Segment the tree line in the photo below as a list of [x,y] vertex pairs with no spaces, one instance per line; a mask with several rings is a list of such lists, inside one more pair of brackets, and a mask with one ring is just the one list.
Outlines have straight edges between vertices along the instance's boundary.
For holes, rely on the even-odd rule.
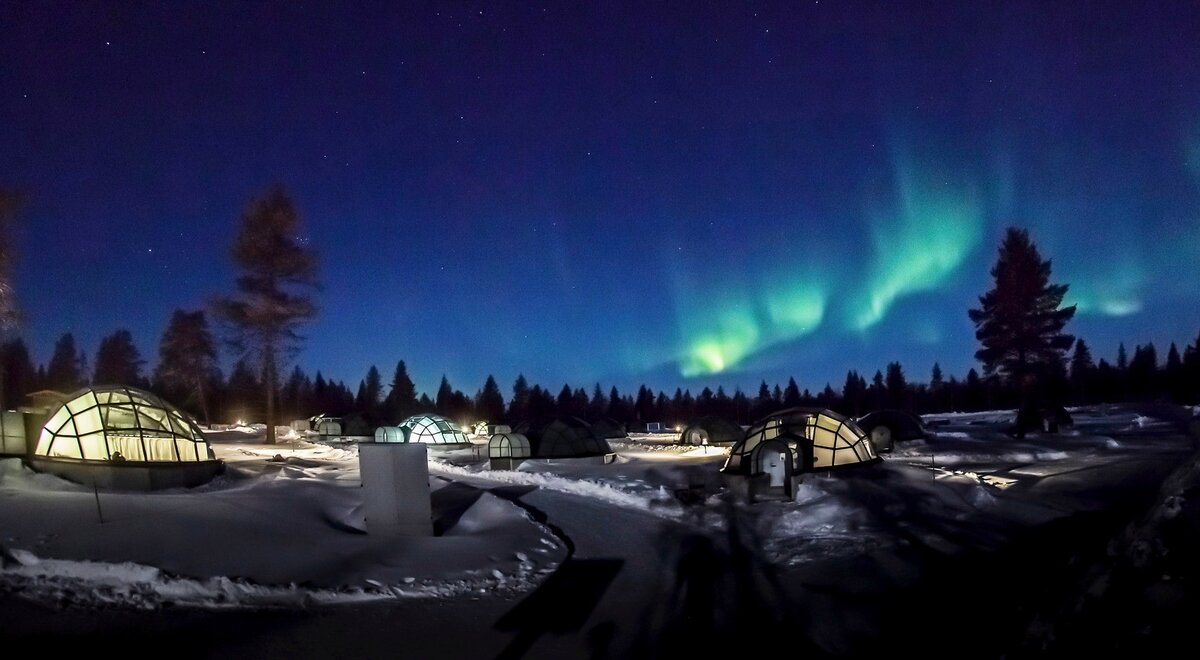
[[[355,388],[316,371],[312,375],[295,365],[274,392],[280,419],[287,420],[322,414],[341,417],[363,429],[395,423],[413,414],[435,412],[460,422],[513,422],[567,414],[592,419],[608,418],[631,425],[656,421],[674,427],[701,416],[716,415],[744,424],[782,408],[821,405],[856,417],[875,409],[892,408],[928,413],[1016,407],[1022,398],[1019,388],[996,375],[984,376],[972,367],[964,377],[947,376],[936,362],[925,380],[911,380],[900,362],[891,362],[868,378],[852,369],[838,388],[828,384],[816,391],[801,387],[794,378],[772,385],[763,381],[755,392],[704,387],[697,393],[681,387],[670,393],[641,385],[635,393],[621,393],[615,386],[545,388],[518,375],[506,394],[492,375],[470,395],[452,385],[444,375],[434,393],[419,393],[401,359],[386,384],[378,367],[371,366]],[[263,370],[240,358],[226,376],[217,365],[217,342],[202,311],[175,311],[159,343],[157,364],[151,371],[128,330],[119,330],[101,340],[91,363],[70,333],[60,337],[48,362],[35,367],[25,343],[19,337],[0,345],[0,371],[9,401],[19,401],[28,393],[46,388],[66,392],[91,384],[127,384],[154,392],[208,422],[262,421],[265,417]],[[1154,344],[1137,345],[1130,357],[1122,343],[1113,360],[1095,359],[1086,341],[1077,338],[1067,364],[1049,375],[1054,389],[1065,393],[1063,403],[1078,405],[1146,400],[1167,400],[1179,403],[1200,402],[1200,334],[1181,351],[1173,342],[1162,360]]]
[[[802,389],[793,377],[785,385],[761,383],[756,393],[705,387],[697,393],[679,387],[671,394],[642,385],[635,393],[565,385],[556,390],[517,377],[507,398],[492,375],[471,395],[453,387],[444,375],[435,393],[418,393],[403,361],[398,362],[388,385],[373,365],[355,388],[317,372],[311,376],[298,366],[287,369],[302,345],[300,327],[317,316],[317,255],[302,236],[298,209],[283,187],[273,186],[247,204],[230,253],[237,272],[232,293],[211,299],[206,309],[174,311],[160,340],[155,368],[150,372],[129,331],[122,328],[100,340],[91,365],[71,334],[60,337],[48,362],[35,367],[25,343],[18,337],[0,345],[0,406],[18,405],[30,391],[47,389],[69,392],[90,383],[131,385],[151,390],[207,422],[264,421],[268,424],[267,442],[274,442],[274,423],[321,414],[346,418],[351,431],[368,432],[372,426],[395,423],[412,414],[434,411],[457,421],[515,422],[561,415],[611,419],[633,426],[654,421],[674,426],[702,416],[717,415],[745,425],[780,408],[821,405],[856,417],[875,409],[892,408],[924,413],[1062,404],[1086,404],[1140,400],[1200,401],[1200,336],[1181,351],[1172,343],[1161,362],[1154,344],[1136,346],[1131,359],[1122,344],[1113,362],[1094,360],[1087,342],[1062,332],[1076,309],[1062,304],[1069,285],[1050,283],[1051,262],[1040,255],[1025,229],[1008,228],[992,271],[994,286],[979,298],[980,306],[967,312],[975,325],[983,374],[971,368],[963,378],[947,377],[935,363],[927,381],[911,382],[900,362],[892,362],[869,379],[851,369],[839,389],[828,383],[819,390]],[[8,230],[24,200],[15,192],[0,190],[0,333],[16,328],[19,316],[11,280],[12,253]],[[219,368],[219,335],[236,359],[227,377]],[[214,333],[210,316],[220,325]]]

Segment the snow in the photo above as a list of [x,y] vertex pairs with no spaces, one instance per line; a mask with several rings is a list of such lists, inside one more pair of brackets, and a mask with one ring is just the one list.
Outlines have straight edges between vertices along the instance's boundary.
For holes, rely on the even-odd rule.
[[[493,656],[510,641],[494,627],[499,617],[547,584],[546,578],[573,561],[622,561],[620,570],[578,633],[542,637],[529,657],[588,657],[594,630],[611,621],[614,638],[607,657],[621,657],[662,623],[655,615],[691,593],[678,591],[688,548],[709,539],[717,573],[730,578],[730,539],[742,539],[749,552],[776,573],[790,603],[813,616],[804,632],[819,651],[858,651],[880,628],[873,616],[892,618],[913,589],[936,590],[947,575],[959,580],[983,576],[1012,549],[1058,522],[1074,523],[1082,512],[1106,512],[1127,500],[1133,484],[1151,483],[1193,449],[1191,440],[1126,408],[1095,408],[1075,410],[1076,428],[1070,433],[1013,438],[1004,433],[1013,411],[928,416],[933,431],[925,441],[902,442],[874,466],[804,476],[791,499],[746,503],[732,496],[727,478],[717,473],[729,450],[676,445],[674,433],[641,434],[609,442],[618,458],[608,465],[596,460],[530,460],[515,470],[491,470],[481,447],[429,450],[430,484],[439,536],[387,544],[363,534],[356,445],[350,441],[290,436],[280,445],[261,444],[261,435],[240,430],[214,432],[214,451],[228,463],[228,473],[203,488],[152,494],[99,493],[106,521],[99,523],[93,491],[22,468],[16,461],[0,461],[0,598],[25,598],[59,607],[159,609],[154,616],[169,616],[174,607],[225,610],[327,608],[327,612],[287,631],[318,642],[358,635],[359,604],[388,603],[413,624],[403,634],[440,650],[448,637],[470,639],[454,657]],[[952,598],[925,602],[935,622],[963,605]],[[1182,500],[1164,501],[1163,519],[1189,509]],[[685,621],[685,634],[701,633],[710,622]],[[221,548],[212,549],[213,530],[220,530]],[[438,600],[438,610],[425,611],[426,600]]]
[[[227,474],[199,489],[143,493],[93,492],[86,488],[26,469],[15,459],[0,461],[0,542],[12,557],[38,557],[38,562],[12,561],[0,569],[0,588],[31,598],[61,602],[64,593],[81,592],[79,598],[137,606],[254,607],[353,602],[414,596],[446,596],[504,585],[506,590],[532,588],[538,566],[511,558],[559,541],[517,505],[483,491],[441,536],[390,540],[364,534],[355,449],[300,443],[292,445],[217,444],[213,448],[228,461]],[[220,530],[220,550],[211,547],[213,530]],[[112,584],[124,582],[132,585],[127,594]],[[438,482],[434,487],[435,519],[438,515]],[[539,554],[543,561],[558,561],[557,554]],[[508,559],[492,560],[499,549]]]

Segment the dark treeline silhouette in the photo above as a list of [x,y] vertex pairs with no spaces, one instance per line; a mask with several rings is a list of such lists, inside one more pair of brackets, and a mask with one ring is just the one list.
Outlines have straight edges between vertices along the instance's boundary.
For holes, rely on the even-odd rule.
[[[892,362],[869,377],[851,370],[840,387],[802,388],[793,377],[783,384],[762,383],[754,393],[705,387],[697,393],[678,387],[672,394],[642,386],[634,393],[622,393],[615,387],[544,387],[518,375],[507,396],[492,375],[471,395],[457,388],[444,376],[433,395],[418,392],[403,361],[398,362],[388,383],[374,365],[355,386],[294,366],[275,393],[282,421],[324,414],[348,419],[360,430],[397,422],[415,413],[436,412],[459,422],[511,422],[568,414],[589,419],[609,418],[636,428],[639,423],[658,422],[674,427],[701,416],[718,415],[745,425],[773,411],[794,406],[822,406],[856,417],[882,407],[925,413],[1017,407],[1023,394],[998,376],[983,377],[973,368],[962,378],[947,375],[934,363],[927,380],[913,379],[899,362]],[[260,421],[264,418],[263,373],[239,359],[226,376],[218,369],[202,312],[177,312],[163,337],[157,367],[150,373],[128,330],[119,330],[102,339],[96,351],[93,369],[70,333],[59,339],[48,362],[36,367],[25,344],[19,337],[0,345],[0,370],[9,408],[20,404],[27,393],[47,388],[67,392],[89,384],[126,384],[149,389],[204,420],[206,409],[211,422]],[[1153,343],[1135,347],[1131,358],[1122,343],[1113,361],[1095,360],[1086,340],[1078,339],[1066,364],[1045,376],[1055,390],[1068,393],[1066,403],[1076,405],[1155,400],[1192,404],[1200,402],[1200,339],[1199,335],[1181,351],[1173,342],[1162,359]]]

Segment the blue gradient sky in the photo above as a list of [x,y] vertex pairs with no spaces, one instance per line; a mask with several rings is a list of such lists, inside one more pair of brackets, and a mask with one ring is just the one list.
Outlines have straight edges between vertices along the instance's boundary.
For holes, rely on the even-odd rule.
[[467,3],[345,9],[341,4],[128,4],[27,2],[0,5],[0,184],[22,187],[31,198],[18,235],[22,257],[16,282],[27,315],[22,333],[41,362],[60,333],[72,331],[91,355],[102,336],[126,326],[150,358],[173,308],[195,307],[233,284],[227,252],[242,205],[273,180],[289,186],[305,215],[306,236],[320,251],[325,287],[301,364],[355,384],[371,363],[387,372],[403,357],[421,389],[432,390],[443,372],[463,390],[475,391],[489,372],[509,384],[519,371],[556,391],[563,383],[754,386],[795,375],[803,387],[839,386],[848,368],[870,371],[900,359],[914,378],[925,379],[934,360],[959,376],[972,366],[975,343],[966,311],[987,285],[998,238],[1007,224],[1027,225],[1081,309],[1070,328],[1111,359],[1118,341],[1185,342],[1200,330],[1200,7],[1190,3],[767,3],[737,8],[724,3],[591,6]]

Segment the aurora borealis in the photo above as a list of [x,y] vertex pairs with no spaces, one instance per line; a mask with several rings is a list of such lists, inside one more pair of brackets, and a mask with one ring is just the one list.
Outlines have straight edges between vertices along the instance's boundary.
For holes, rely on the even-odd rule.
[[102,335],[127,326],[150,361],[172,308],[194,308],[233,283],[227,252],[241,205],[273,180],[291,188],[322,261],[322,311],[298,360],[305,368],[356,383],[368,367],[406,359],[420,389],[432,390],[444,372],[456,386],[473,392],[490,372],[506,387],[518,373],[556,390],[562,383],[751,388],[795,375],[803,387],[839,386],[847,368],[870,372],[896,359],[919,381],[936,361],[951,375],[973,366],[974,337],[966,312],[986,286],[1000,235],[1008,224],[1026,225],[1080,312],[1068,330],[1088,339],[1098,357],[1115,355],[1117,343],[1188,341],[1200,324],[1200,9],[1187,3],[765,3],[742,7],[699,2],[665,8],[468,3],[349,9],[335,3],[187,6],[9,3],[0,15],[0,184],[26,190],[17,285],[26,315],[21,332],[41,362],[60,333],[71,331],[91,353]]

